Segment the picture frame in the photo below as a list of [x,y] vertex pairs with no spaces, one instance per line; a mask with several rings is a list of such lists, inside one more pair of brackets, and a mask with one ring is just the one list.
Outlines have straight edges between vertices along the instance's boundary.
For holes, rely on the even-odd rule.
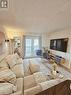
[[14,47],[17,48],[21,47],[21,38],[19,37],[14,37]]

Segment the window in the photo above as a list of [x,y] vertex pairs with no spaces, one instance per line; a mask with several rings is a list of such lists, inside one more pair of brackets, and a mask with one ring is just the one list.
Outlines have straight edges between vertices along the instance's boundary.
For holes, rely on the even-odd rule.
[[25,46],[26,51],[26,55],[24,56],[28,56],[26,57],[31,56],[32,48],[32,40],[28,38],[26,40],[26,48]]
[[36,55],[36,50],[40,49],[41,47],[41,38],[40,37],[36,37],[26,36],[25,39],[25,57],[35,57]]
[[39,39],[34,39],[33,42],[34,40],[33,47],[34,51],[33,49],[34,52],[34,55],[36,55],[36,50],[40,49],[39,43]]

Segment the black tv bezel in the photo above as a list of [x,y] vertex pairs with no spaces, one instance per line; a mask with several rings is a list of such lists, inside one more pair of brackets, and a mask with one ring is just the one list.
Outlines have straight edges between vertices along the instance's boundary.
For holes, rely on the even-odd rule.
[[[67,52],[68,44],[68,42],[69,38],[58,38],[60,39],[51,39],[50,42],[50,49],[53,50],[59,51],[62,52]],[[54,41],[54,40],[58,41],[56,40],[67,40],[67,42],[66,51],[59,50],[56,48],[51,48],[51,41]]]

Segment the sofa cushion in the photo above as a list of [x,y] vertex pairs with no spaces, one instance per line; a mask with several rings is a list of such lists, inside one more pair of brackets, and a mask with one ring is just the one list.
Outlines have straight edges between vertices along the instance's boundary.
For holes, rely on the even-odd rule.
[[23,60],[24,70],[24,76],[32,75],[31,74],[31,72],[29,68],[29,61],[25,59]]
[[22,58],[20,58],[17,60],[17,64],[23,64],[23,62]]
[[32,74],[36,72],[39,72],[40,68],[40,66],[36,63],[32,62],[34,61],[29,61],[29,67]]
[[16,53],[12,55],[18,59],[20,58],[18,54]]
[[42,91],[41,87],[38,85],[37,86],[24,90],[24,95],[35,95]]
[[17,59],[18,58],[14,57],[14,55],[9,55],[6,57],[6,61],[10,67],[10,68],[14,67],[17,63]]
[[16,54],[11,54],[13,55],[9,55],[6,57],[6,61],[10,67],[11,68],[12,68],[16,65],[19,64],[23,64],[23,62],[22,58],[21,58]]
[[45,82],[47,80],[47,76],[45,75],[41,72],[37,72],[33,74],[34,77],[37,84],[43,82]]
[[0,81],[9,82],[15,84],[16,82],[16,76],[10,69],[6,68],[0,68]]
[[36,83],[33,75],[29,75],[29,76],[24,77],[24,89],[28,89],[32,87],[36,86]]
[[23,91],[18,91],[16,92],[9,95],[23,95],[22,92]]
[[24,77],[24,68],[23,64],[17,64],[19,65],[15,65],[11,70],[15,73],[17,78],[20,77],[22,77],[20,78]]
[[0,68],[9,68],[8,65],[5,60],[2,60],[0,63]]
[[54,79],[40,83],[39,84],[41,87],[43,91],[53,86],[58,84],[60,81],[60,79]]
[[12,93],[17,91],[17,87],[12,84],[8,83],[0,83],[0,95],[8,95]]
[[23,87],[24,83],[24,78],[17,78],[17,91],[22,91],[23,93],[23,89],[24,85]]

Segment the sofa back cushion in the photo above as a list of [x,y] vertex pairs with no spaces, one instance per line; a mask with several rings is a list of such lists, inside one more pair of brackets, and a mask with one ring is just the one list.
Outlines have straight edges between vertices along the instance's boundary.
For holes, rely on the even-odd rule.
[[0,64],[0,68],[9,68],[7,63],[6,63],[5,59],[1,61]]
[[8,83],[0,83],[0,95],[7,95],[11,94],[16,91],[17,91],[17,87],[12,84]]
[[25,59],[23,60],[24,70],[24,76],[32,75],[31,74],[31,72],[29,66],[29,61]]
[[17,64],[23,64],[23,60],[24,59],[21,58],[17,59]]
[[36,84],[36,83],[33,75],[29,75],[29,76],[24,77],[24,90],[27,89],[31,88],[37,85]]
[[[63,81],[64,80],[58,79],[53,79],[51,80],[39,83],[40,87],[41,85],[42,91],[43,91],[56,85]],[[60,95],[60,94],[59,93],[59,95]]]
[[24,95],[37,95],[38,93],[42,91],[42,89],[40,85],[37,85],[37,86],[24,90]]
[[6,61],[10,67],[11,68],[17,64],[17,58],[13,56],[15,55],[9,55],[6,57]]
[[40,68],[39,64],[38,64],[31,60],[29,60],[29,67],[32,74],[36,72],[39,72],[40,70]]
[[47,80],[47,76],[41,72],[37,72],[33,74],[33,75],[35,79],[35,81],[38,85],[38,83],[45,82]]
[[16,54],[11,54],[13,55],[9,55],[6,57],[6,61],[10,67],[11,68],[12,68],[16,65],[19,64],[23,64],[23,62],[22,58],[21,58]]
[[0,81],[9,82],[15,84],[16,82],[16,76],[10,69],[6,68],[0,68]]
[[24,68],[23,64],[18,64],[16,65],[11,69],[15,74],[17,78],[24,78]]

